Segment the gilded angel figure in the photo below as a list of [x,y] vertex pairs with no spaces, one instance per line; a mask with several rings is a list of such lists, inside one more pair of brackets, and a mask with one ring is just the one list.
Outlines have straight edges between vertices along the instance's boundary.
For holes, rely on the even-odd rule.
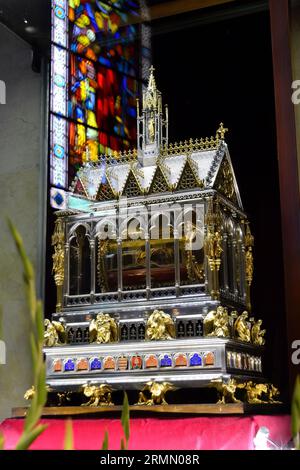
[[118,339],[118,327],[116,322],[114,318],[107,314],[101,312],[97,315],[96,319],[93,319],[90,323],[89,329],[90,339],[91,344],[94,342],[99,344],[103,343],[107,343],[116,342]]

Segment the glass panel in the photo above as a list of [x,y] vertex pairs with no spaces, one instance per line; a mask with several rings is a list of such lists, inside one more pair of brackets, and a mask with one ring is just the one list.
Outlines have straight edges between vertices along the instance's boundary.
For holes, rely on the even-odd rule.
[[196,212],[193,211],[185,215],[185,221],[182,227],[181,237],[179,241],[180,280],[180,284],[183,285],[200,284],[204,282],[204,226],[202,218],[197,220]]
[[104,293],[105,292],[118,292],[118,265],[117,246],[117,242],[114,240],[105,240],[97,239],[97,256],[96,260],[97,266],[97,286],[96,291]]
[[90,293],[91,273],[91,256],[89,240],[87,236],[85,227],[80,226],[76,229],[75,236],[71,241],[70,246],[70,295],[81,295]]
[[150,251],[150,263],[151,285],[152,288],[171,286],[175,286],[175,256],[174,245],[173,226],[171,225],[169,216],[162,215],[156,218],[155,225],[151,228]]
[[127,238],[122,243],[122,264],[123,286],[123,290],[131,290],[146,289],[146,253],[144,232],[141,228],[139,221],[134,219],[128,224],[127,233]]

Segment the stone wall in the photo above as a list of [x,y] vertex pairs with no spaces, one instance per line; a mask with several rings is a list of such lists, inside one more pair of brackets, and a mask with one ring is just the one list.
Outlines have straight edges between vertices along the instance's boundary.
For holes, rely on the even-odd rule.
[[25,402],[23,398],[24,391],[32,385],[32,371],[29,340],[29,314],[26,305],[22,277],[22,268],[12,240],[7,228],[6,217],[10,217],[21,233],[28,253],[38,271],[38,279],[42,279],[37,261],[40,257],[41,241],[42,199],[40,189],[44,155],[42,134],[43,130],[42,93],[42,76],[31,70],[32,54],[31,47],[0,24],[0,79],[6,83],[6,104],[0,104],[0,240],[0,304],[3,310],[2,337],[6,344],[6,365],[0,365],[0,419],[10,416],[11,407],[22,406]]

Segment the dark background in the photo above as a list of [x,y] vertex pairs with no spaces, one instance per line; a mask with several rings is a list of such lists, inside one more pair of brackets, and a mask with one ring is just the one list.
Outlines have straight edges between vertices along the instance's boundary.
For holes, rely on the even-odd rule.
[[[163,101],[169,105],[169,129],[171,142],[214,135],[221,121],[230,129],[226,136],[245,211],[249,216],[252,232],[255,238],[255,270],[252,288],[252,304],[254,317],[263,319],[267,334],[266,357],[264,373],[275,385],[279,385],[284,399],[287,395],[288,365],[286,337],[279,190],[277,159],[274,96],[270,28],[268,10],[224,20],[217,7],[208,19],[205,10],[199,14],[187,14],[152,22],[152,48],[157,84],[163,95]],[[51,275],[52,251],[47,254],[46,299],[46,313],[49,317],[55,310],[55,286]],[[53,227],[53,211],[49,207],[47,247],[51,248],[51,235]]]
[[169,123],[170,141],[177,141],[214,135],[221,120],[229,130],[226,137],[245,211],[249,216],[252,232],[255,238],[254,257],[254,279],[252,287],[252,304],[254,317],[264,319],[264,326],[267,330],[266,363],[265,373],[275,384],[279,384],[282,392],[287,391],[287,353],[284,304],[284,291],[278,170],[277,162],[274,94],[270,28],[268,11],[258,13],[229,20],[200,24],[188,28],[186,20],[184,29],[180,29],[180,22],[171,26],[166,23],[154,24],[152,43],[157,85],[163,95],[163,101],[169,105]]

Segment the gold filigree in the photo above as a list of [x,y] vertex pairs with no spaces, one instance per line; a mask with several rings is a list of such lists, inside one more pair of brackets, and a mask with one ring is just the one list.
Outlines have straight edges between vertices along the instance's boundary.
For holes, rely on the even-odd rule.
[[89,329],[90,342],[100,344],[105,343],[109,343],[118,341],[118,327],[116,321],[110,315],[100,312],[95,319],[90,322]]
[[55,227],[54,232],[52,238],[52,245],[54,248],[54,252],[52,256],[53,262],[53,267],[52,271],[54,276],[55,283],[57,287],[57,299],[56,310],[57,312],[61,311],[62,305],[62,292],[64,281],[64,259],[65,261],[64,252],[64,245],[65,239],[63,219],[58,218],[55,223]]
[[221,122],[218,129],[217,128],[216,135],[216,139],[219,140],[219,139],[224,140],[225,136],[225,132],[226,133],[228,132],[228,128],[224,128],[224,126],[223,122]]
[[171,316],[163,311],[155,310],[149,317],[147,321],[146,328],[146,340],[169,340],[174,339],[176,335],[175,330],[175,325],[173,320]]
[[251,381],[248,381],[245,386],[246,396],[246,401],[250,404],[256,404],[267,403],[268,385],[266,384],[259,383],[255,383]]
[[229,379],[231,380],[225,382],[221,379],[216,379],[211,381],[210,386],[216,388],[216,389],[218,393],[218,404],[236,403],[240,403],[241,401],[240,400],[236,398],[235,393],[236,394],[238,388],[243,388],[245,384],[238,384],[235,379]]
[[223,238],[219,231],[215,231],[208,227],[206,236],[205,241],[205,247],[206,255],[208,259],[209,266],[211,271],[219,271],[221,264],[221,255],[223,250],[222,247],[222,242]]
[[246,262],[246,280],[250,288],[253,278],[253,270],[254,272],[253,265],[253,257],[252,248],[254,244],[254,238],[251,232],[249,224],[247,222],[246,229],[245,242],[246,252],[245,256]]
[[83,393],[85,397],[89,398],[89,401],[86,403],[84,403],[80,406],[88,406],[92,407],[103,406],[113,406],[114,404],[111,399],[112,389],[109,385],[105,384],[97,385],[90,385],[89,383],[83,386]]
[[44,346],[47,347],[53,347],[61,344],[65,344],[66,342],[66,331],[65,326],[63,323],[56,321],[52,321],[52,323],[49,319],[45,319],[44,322],[45,329],[44,336]]
[[258,346],[262,346],[265,344],[265,340],[264,336],[266,332],[266,330],[265,329],[261,330],[262,321],[260,318],[258,321],[254,322],[253,323],[251,330],[251,339],[252,343]]
[[229,161],[225,157],[220,166],[216,180],[215,185],[216,190],[218,191],[231,201],[235,203],[237,202],[236,194],[234,184],[234,179],[231,167]]
[[101,240],[99,237],[98,241],[97,260],[97,272],[98,284],[101,290],[101,292],[107,292],[108,290],[108,284],[105,263],[105,257],[108,251],[111,241],[109,240]]
[[[177,389],[170,383],[166,382],[161,383],[150,381],[143,388],[141,392],[139,392],[139,399],[137,405],[149,405],[147,406],[156,405],[167,405],[165,398],[166,393]],[[148,394],[150,394],[150,398],[146,398]]]
[[205,318],[203,323],[204,329],[204,336],[228,337],[230,336],[229,321],[229,317],[227,309],[221,306],[218,306],[216,311],[212,311],[207,314]]
[[239,315],[234,324],[234,332],[235,338],[241,341],[249,343],[251,340],[250,328],[247,320],[248,318],[248,313],[249,312],[245,311],[240,315]]

